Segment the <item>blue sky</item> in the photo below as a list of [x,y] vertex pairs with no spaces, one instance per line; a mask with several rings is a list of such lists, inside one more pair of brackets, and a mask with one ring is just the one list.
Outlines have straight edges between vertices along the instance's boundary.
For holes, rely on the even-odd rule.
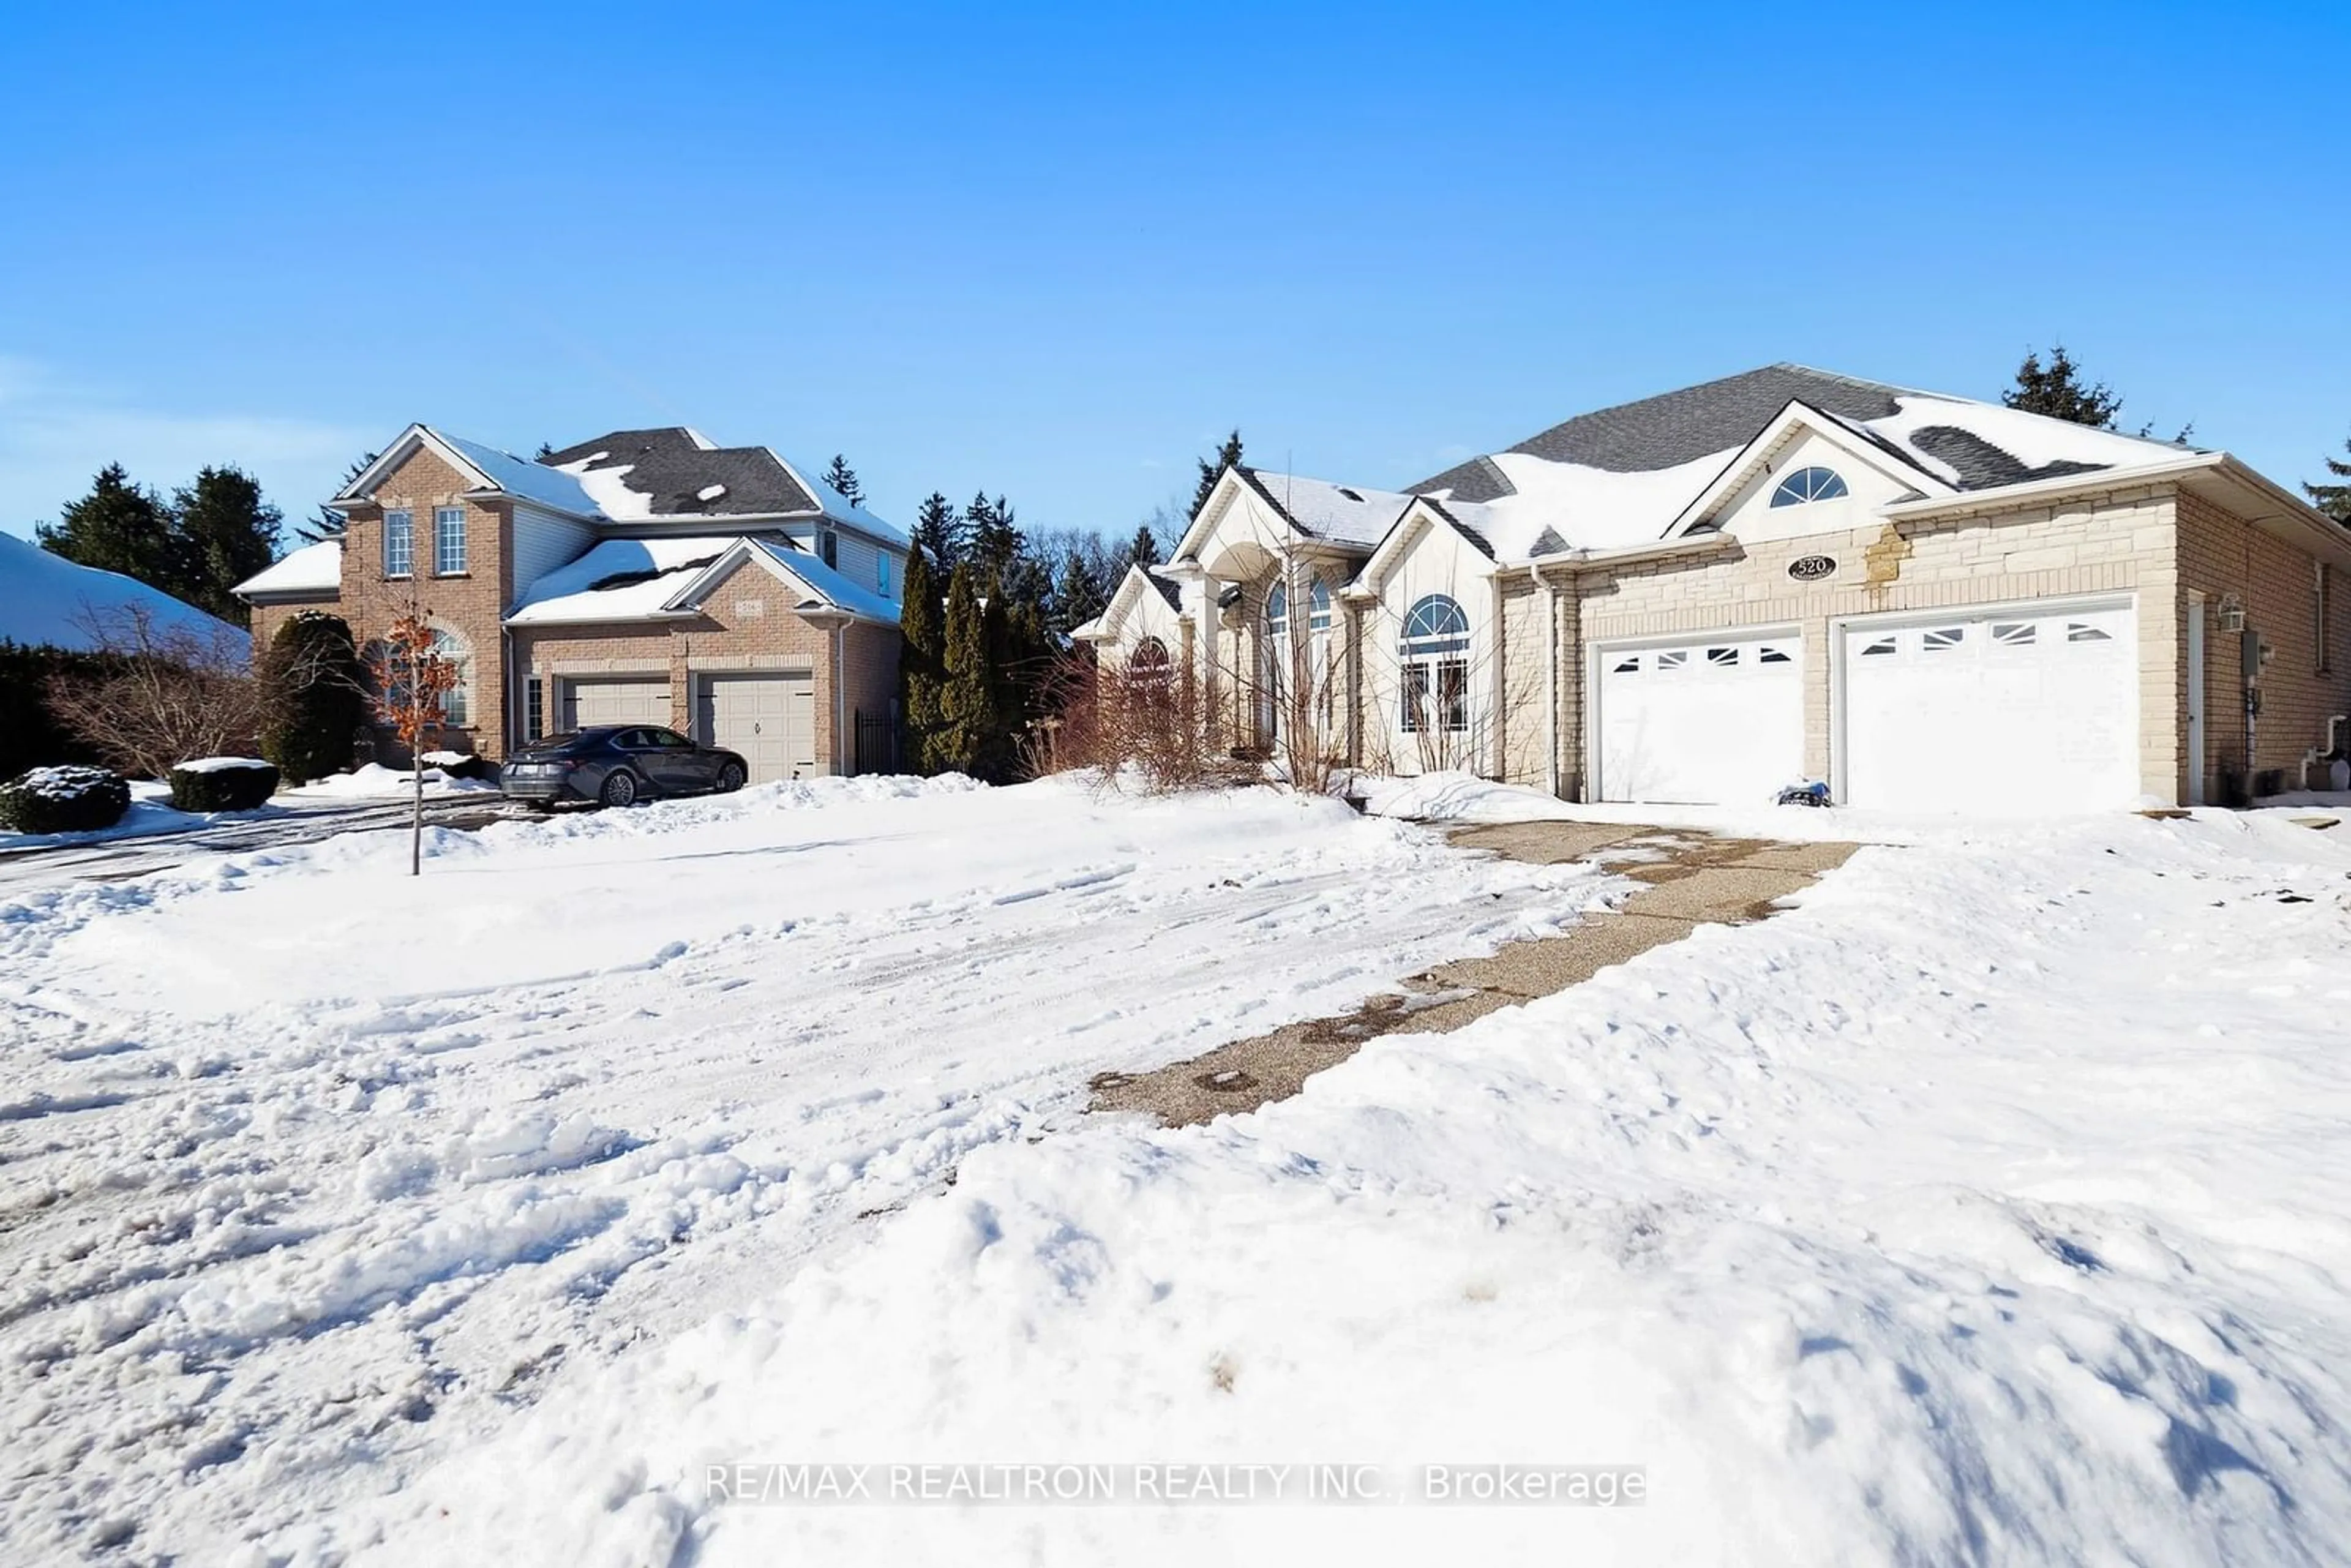
[[925,492],[1003,491],[1027,524],[1126,529],[1190,483],[1191,459],[1238,423],[1257,463],[1369,484],[1402,484],[1582,411],[1783,358],[1928,389],[1993,396],[2028,346],[2060,340],[2166,436],[2183,423],[2287,483],[2311,476],[2351,431],[2351,131],[2336,89],[2351,47],[2351,7],[2275,3],[2256,10],[2141,5],[1184,8],[614,7],[23,7],[0,57],[0,528],[28,532],[112,458],[167,487],[208,460],[244,464],[292,516],[330,491],[347,460],[418,418],[525,452],[622,426],[680,423],[816,461],[847,452],[879,510],[905,521]]

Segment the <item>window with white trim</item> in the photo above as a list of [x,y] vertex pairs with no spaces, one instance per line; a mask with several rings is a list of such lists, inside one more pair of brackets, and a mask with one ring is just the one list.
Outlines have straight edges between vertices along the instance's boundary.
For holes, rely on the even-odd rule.
[[470,651],[464,640],[447,630],[437,628],[433,632],[435,653],[455,670],[455,681],[440,697],[444,722],[452,727],[465,727],[470,723],[470,689],[472,672]]
[[1709,647],[1706,652],[1707,664],[1712,667],[1727,667],[1739,665],[1741,652],[1735,646]]
[[1769,504],[1773,508],[1842,497],[1849,494],[1845,483],[1834,470],[1820,466],[1806,466],[1786,476],[1774,489]]
[[877,587],[885,596],[892,591],[892,557],[887,550],[877,550]]
[[1861,649],[1861,655],[1865,657],[1892,655],[1897,652],[1897,641],[1894,636],[1888,635],[1874,640]]
[[459,575],[467,572],[467,515],[463,506],[434,508],[434,573],[439,576]]
[[1929,629],[1921,635],[1921,649],[1926,653],[1945,652],[1960,646],[1965,641],[1966,632],[1964,627]]
[[1991,629],[1992,642],[1997,646],[2030,646],[2037,643],[2037,625],[2031,622],[1994,622]]
[[2111,634],[2092,623],[2072,622],[2068,624],[2067,638],[2068,643],[2085,643],[2112,641]]
[[386,510],[383,519],[382,546],[382,561],[384,575],[388,578],[404,578],[412,575],[413,569],[413,516],[409,510]]
[[1458,733],[1468,730],[1468,673],[1469,623],[1460,605],[1447,594],[1428,594],[1415,602],[1406,615],[1398,648],[1404,669],[1401,721],[1403,730],[1412,734],[1426,729]]

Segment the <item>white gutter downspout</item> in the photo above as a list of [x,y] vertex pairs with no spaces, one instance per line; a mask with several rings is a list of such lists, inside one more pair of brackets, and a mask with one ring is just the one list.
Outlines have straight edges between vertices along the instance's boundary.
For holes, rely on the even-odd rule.
[[842,726],[845,716],[845,632],[848,621],[844,619],[836,623],[834,630],[833,666],[831,675],[835,695],[835,725],[836,774],[847,778],[852,760],[852,739],[844,734]]
[[1531,562],[1530,569],[1532,580],[1545,597],[1545,783],[1548,790],[1555,799],[1561,796],[1561,774],[1559,750],[1559,603],[1557,585],[1546,579],[1541,562]]

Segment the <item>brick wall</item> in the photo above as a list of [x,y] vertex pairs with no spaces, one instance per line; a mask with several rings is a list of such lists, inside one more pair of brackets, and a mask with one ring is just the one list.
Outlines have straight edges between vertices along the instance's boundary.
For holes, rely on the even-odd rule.
[[[2248,624],[2273,652],[2260,674],[2262,709],[2256,727],[2255,769],[2284,768],[2287,788],[2297,787],[2300,758],[2308,748],[2325,746],[2326,718],[2351,710],[2351,584],[2339,570],[2329,573],[2327,625],[2321,642],[2314,557],[2254,527],[2200,497],[2183,494],[2179,504],[2179,597],[2177,611],[2184,650],[2186,617],[2201,612],[2205,620],[2206,768],[2211,799],[2219,799],[2216,775],[2223,768],[2242,773],[2247,758],[2241,639],[2220,629],[2218,612],[2223,596],[2234,596],[2244,609]],[[2185,702],[2189,674],[2183,664],[2178,673],[2178,701]]]
[[[379,484],[373,504],[351,511],[344,541],[340,610],[362,650],[408,612],[413,602],[421,606],[430,622],[463,639],[471,654],[467,726],[444,732],[435,744],[443,748],[476,751],[492,758],[505,755],[506,682],[501,621],[513,594],[507,504],[465,500],[471,480],[422,445]],[[434,509],[462,505],[467,509],[467,572],[444,578],[434,573]],[[414,529],[413,576],[392,580],[383,573],[383,513],[402,509],[411,512]],[[380,756],[388,762],[404,761],[386,735],[379,739]]]

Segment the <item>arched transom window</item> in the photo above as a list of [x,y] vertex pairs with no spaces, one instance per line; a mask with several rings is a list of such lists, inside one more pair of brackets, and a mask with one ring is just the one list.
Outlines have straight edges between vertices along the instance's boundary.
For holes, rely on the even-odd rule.
[[1434,730],[1460,733],[1468,729],[1468,620],[1459,604],[1447,595],[1432,593],[1415,601],[1405,616],[1398,645],[1403,674],[1401,726],[1406,733]]
[[1813,465],[1798,469],[1783,477],[1773,492],[1770,503],[1772,507],[1800,505],[1844,497],[1848,492],[1845,483],[1838,474],[1830,468]]

